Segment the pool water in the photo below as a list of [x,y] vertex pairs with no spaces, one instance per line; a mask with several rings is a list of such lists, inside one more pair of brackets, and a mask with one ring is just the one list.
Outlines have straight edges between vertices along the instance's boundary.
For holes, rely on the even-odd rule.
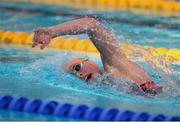
[[[179,31],[180,29],[180,18],[173,16],[168,17],[158,16],[152,16],[137,14],[126,12],[121,11],[109,12],[96,12],[88,11],[77,9],[70,8],[62,6],[51,5],[41,4],[35,4],[19,2],[18,4],[15,2],[0,2],[0,14],[1,22],[0,20],[1,29],[6,30],[24,31],[31,32],[38,27],[46,27],[64,22],[72,19],[79,18],[84,15],[92,15],[98,18],[103,18],[103,21],[101,21],[105,26],[116,34],[119,39],[120,43],[125,43],[129,42],[134,44],[149,45],[159,47],[176,48],[180,48],[180,41],[179,43],[180,35]],[[88,38],[83,35],[82,38]]]
[[[153,113],[162,113],[170,115],[178,115],[180,111],[180,103],[178,102],[180,99],[180,93],[178,89],[169,88],[171,85],[178,85],[178,75],[175,81],[162,81],[154,71],[150,68],[145,67],[151,74],[153,78],[158,82],[163,85],[164,82],[170,82],[172,84],[163,86],[172,91],[171,93],[165,92],[159,96],[150,98],[135,94],[131,93],[128,94],[128,87],[125,86],[125,90],[113,88],[110,86],[103,86],[99,84],[95,83],[89,83],[85,82],[74,76],[65,72],[61,67],[64,62],[71,59],[75,57],[82,57],[87,58],[94,61],[102,67],[102,65],[99,56],[96,54],[85,54],[81,52],[74,52],[59,50],[51,49],[47,49],[43,51],[36,49],[32,50],[30,46],[6,45],[1,45],[0,52],[0,79],[1,83],[0,88],[0,94],[7,94],[15,96],[25,96],[29,98],[39,98],[45,100],[55,100],[61,102],[70,102],[76,104],[87,104],[91,106],[99,106],[107,108],[110,107],[114,107],[122,109],[128,109],[138,111],[147,111]],[[138,62],[143,66],[146,66],[146,64],[142,62]],[[171,82],[175,82],[173,84]]]
[[[154,97],[149,97],[138,94],[131,93],[129,89],[131,85],[124,82],[120,84],[116,84],[114,88],[110,85],[102,85],[98,83],[87,83],[70,74],[66,73],[62,68],[63,63],[71,59],[81,57],[87,58],[97,63],[102,70],[102,64],[98,54],[68,51],[63,50],[49,49],[41,50],[37,49],[33,49],[28,45],[25,46],[21,45],[0,44],[0,94],[6,94],[16,96],[25,96],[29,98],[37,98],[45,100],[55,100],[61,103],[68,102],[75,104],[86,104],[90,106],[98,106],[106,108],[113,107],[119,108],[121,110],[127,109],[137,111],[147,111],[153,114],[161,113],[167,115],[179,115],[180,111],[180,79],[179,75],[175,73],[171,74],[166,74],[163,72],[159,73],[145,62],[136,62],[145,68],[156,82],[164,87],[164,92]],[[110,21],[101,21],[104,25],[118,35],[119,41],[122,42],[145,45],[150,45],[158,47],[179,48],[179,42],[180,34],[179,36],[180,23],[178,17],[171,17],[167,18],[163,17],[152,17],[123,12],[114,12],[106,16],[107,12],[94,12],[78,10],[74,13],[74,9],[66,8],[62,6],[38,5],[22,3],[13,3],[1,2],[0,15],[1,19],[0,23],[2,29],[7,30],[23,31],[32,32],[33,28],[48,26],[64,22],[65,21],[77,18],[76,14],[92,14],[98,16],[105,17]],[[155,24],[154,25],[145,23],[141,25],[137,23],[134,24],[122,21],[123,17],[127,20],[132,20],[132,18],[137,18],[137,20],[151,23],[153,22],[159,24],[158,26]],[[18,118],[23,119],[27,117],[31,118],[31,115],[23,115],[22,113],[12,114],[12,119]],[[32,115],[32,120],[37,118],[41,120],[51,120],[55,118],[42,116]],[[0,111],[2,120],[9,117],[10,113],[2,111]],[[170,65],[175,70],[180,72],[180,65]],[[117,18],[120,22],[111,20],[117,16],[121,18]],[[87,35],[80,35],[79,38],[87,38]],[[57,14],[58,11],[65,14]],[[169,26],[165,26],[165,23],[169,23]],[[25,7],[28,11],[25,11]]]

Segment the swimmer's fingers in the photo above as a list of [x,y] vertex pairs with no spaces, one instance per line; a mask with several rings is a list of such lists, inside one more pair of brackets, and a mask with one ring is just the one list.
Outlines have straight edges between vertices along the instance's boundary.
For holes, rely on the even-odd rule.
[[34,48],[37,44],[38,46],[39,40],[39,29],[37,29],[36,31],[35,29],[33,40],[32,48]]
[[38,44],[42,44],[40,48],[43,49],[48,45],[52,37],[52,35],[47,29],[43,28],[38,28],[40,29],[36,29],[34,33],[34,37],[32,47],[34,47],[38,45]]
[[38,38],[36,34],[35,33],[33,40],[32,48],[34,48],[38,43]]
[[49,44],[47,43],[43,43],[40,48],[43,49]]
[[40,48],[43,49],[48,45],[50,41],[49,40],[51,39],[44,39],[42,42],[42,44]]

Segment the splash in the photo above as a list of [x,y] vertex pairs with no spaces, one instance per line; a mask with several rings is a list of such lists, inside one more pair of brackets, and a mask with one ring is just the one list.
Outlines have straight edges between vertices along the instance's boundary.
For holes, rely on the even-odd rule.
[[[177,71],[170,67],[173,61],[173,58],[171,61],[171,57],[167,55],[161,55],[152,47],[147,47],[145,48],[138,45],[132,45],[136,48],[129,48],[130,51],[127,51],[128,50],[126,47],[126,51],[125,54],[129,53],[130,52],[133,52],[129,58],[135,61],[139,60],[143,61],[148,64],[146,67],[143,68],[147,69],[147,67],[148,67],[152,68],[151,75],[154,74],[155,74],[156,77],[159,77],[158,85],[163,86],[163,91],[162,93],[157,95],[156,97],[170,98],[171,97],[179,97],[180,95],[180,91],[179,87],[180,81],[180,77],[177,77],[175,76],[180,74],[180,71]],[[104,20],[101,20],[104,25],[113,33],[114,33],[113,36],[118,40],[120,44],[125,41],[129,44],[131,45],[134,43],[132,43],[133,41],[129,39],[129,38],[122,35],[115,35],[115,33],[121,33],[122,30],[123,32],[123,27],[121,31],[121,29],[120,27],[118,30],[111,27],[112,24]],[[120,86],[126,86],[127,80],[122,79],[116,81],[117,85],[116,84],[117,89],[119,87],[118,83],[122,83]],[[127,84],[128,87],[125,87],[125,89],[129,89],[130,86],[132,86],[132,83],[131,85]],[[123,46],[121,46],[121,51],[124,51]],[[155,83],[157,79],[155,78]],[[111,84],[110,82],[109,84]],[[123,89],[122,87],[121,89]],[[138,33],[137,34],[138,36]],[[138,92],[139,94],[139,91]]]
[[[102,76],[97,77],[97,82],[92,83],[88,83],[81,80],[73,75],[70,74],[65,72],[62,67],[65,62],[74,58],[85,58],[93,61],[99,65],[102,70],[103,68],[102,64],[100,60],[100,56],[98,55],[77,52],[65,51],[55,51],[51,56],[47,56],[47,57],[43,59],[39,59],[29,64],[25,67],[21,68],[20,72],[21,76],[27,78],[27,77],[32,78],[38,82],[40,84],[46,84],[50,86],[51,87],[60,88],[70,90],[78,93],[82,93],[85,95],[87,94],[97,96],[105,97],[105,98],[118,100],[138,102],[141,101],[147,103],[154,104],[152,103],[174,104],[174,103],[178,105],[179,96],[176,88],[173,87],[173,84],[169,84],[167,81],[168,84],[162,84],[165,82],[160,82],[162,86],[166,89],[162,93],[158,95],[153,97],[151,96],[144,96],[137,86],[133,84],[131,83],[133,82],[123,79],[115,79],[107,80],[107,78],[111,78],[110,74],[104,72]],[[156,79],[158,79],[156,75],[152,76]],[[145,64],[144,67],[148,67]],[[171,90],[174,89],[176,90]]]

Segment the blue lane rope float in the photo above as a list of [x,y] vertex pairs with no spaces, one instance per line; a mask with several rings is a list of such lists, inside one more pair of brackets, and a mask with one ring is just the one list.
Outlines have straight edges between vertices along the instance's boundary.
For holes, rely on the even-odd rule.
[[72,119],[96,121],[180,121],[180,116],[168,116],[161,114],[153,115],[147,112],[136,112],[128,110],[122,111],[124,110],[119,110],[115,108],[111,108],[105,109],[98,107],[90,107],[84,104],[76,105],[75,105],[68,103],[59,103],[55,101],[43,101],[39,99],[30,99],[23,97],[15,97],[6,95],[2,95],[1,97],[0,95],[0,109],[12,111],[15,111],[24,112],[37,114],[50,115],[61,117],[72,118]]

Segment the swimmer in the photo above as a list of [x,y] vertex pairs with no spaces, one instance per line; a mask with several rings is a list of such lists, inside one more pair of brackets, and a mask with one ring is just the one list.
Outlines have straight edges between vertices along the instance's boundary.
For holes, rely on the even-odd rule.
[[[86,17],[82,18],[66,22],[62,24],[57,25],[46,28],[40,28],[36,29],[34,33],[34,37],[32,47],[36,47],[39,43],[42,46],[39,48],[43,49],[50,43],[51,39],[59,36],[68,35],[87,34],[90,39],[100,53],[101,58],[105,72],[109,73],[114,78],[123,78],[129,80],[138,85],[141,90],[145,93],[153,94],[157,94],[162,87],[160,87],[153,81],[148,73],[145,69],[133,62],[129,60],[119,47],[119,43],[118,42],[114,37],[114,36],[111,32],[104,28],[102,24],[101,24],[95,19],[91,17]],[[97,76],[102,74],[102,72],[98,67],[98,65],[91,61],[86,59],[81,58],[77,58],[67,62],[64,66],[64,68],[67,72],[71,73],[84,80],[87,81],[91,82],[92,81],[96,81]]]

